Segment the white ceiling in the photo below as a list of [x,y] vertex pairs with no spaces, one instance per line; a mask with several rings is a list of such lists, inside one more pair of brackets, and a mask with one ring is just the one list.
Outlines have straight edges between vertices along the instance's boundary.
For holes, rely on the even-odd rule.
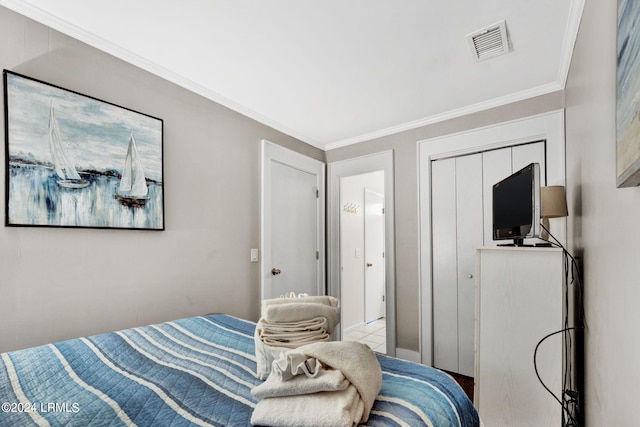
[[[563,89],[585,0],[400,0],[306,0],[114,0],[104,1],[68,0],[0,0],[0,4],[53,28],[132,63],[279,130],[322,149],[335,148],[554,91]],[[513,47],[510,53],[483,61],[474,60],[465,35],[505,19]]]

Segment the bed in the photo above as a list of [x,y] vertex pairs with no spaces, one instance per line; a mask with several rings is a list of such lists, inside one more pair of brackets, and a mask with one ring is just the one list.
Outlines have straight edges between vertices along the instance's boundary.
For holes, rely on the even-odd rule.
[[[217,314],[190,318],[76,339],[0,354],[0,426],[40,425],[61,426],[118,426],[122,425],[155,426],[249,426],[252,412],[258,400],[251,395],[251,389],[262,382],[255,377],[256,363],[254,344],[255,323],[227,315]],[[443,372],[418,364],[376,354],[383,373],[382,388],[374,404],[367,426],[403,425],[408,426],[430,425],[436,427],[455,426],[474,427],[480,425],[478,415],[469,399],[453,379]]]

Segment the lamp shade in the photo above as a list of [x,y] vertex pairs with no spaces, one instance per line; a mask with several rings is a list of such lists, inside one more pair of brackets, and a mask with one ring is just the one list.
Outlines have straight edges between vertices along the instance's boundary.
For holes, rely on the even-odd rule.
[[540,188],[541,210],[541,217],[546,218],[555,218],[568,216],[568,212],[565,193],[565,186],[547,186]]

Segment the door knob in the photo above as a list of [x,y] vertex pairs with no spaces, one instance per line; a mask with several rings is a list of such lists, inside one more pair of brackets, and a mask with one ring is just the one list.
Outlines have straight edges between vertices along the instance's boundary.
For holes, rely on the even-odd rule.
[[273,268],[271,271],[272,275],[277,275],[281,274],[281,270],[277,268]]
[[470,279],[473,278],[473,274],[469,274],[466,276]]
[[371,267],[374,265],[371,263],[367,263],[366,265],[367,267]]

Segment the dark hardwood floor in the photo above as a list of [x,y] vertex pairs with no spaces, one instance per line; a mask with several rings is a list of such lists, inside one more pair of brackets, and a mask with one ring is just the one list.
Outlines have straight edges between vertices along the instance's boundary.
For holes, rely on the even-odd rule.
[[474,378],[466,376],[451,372],[445,371],[454,378],[463,389],[471,401],[473,401],[474,387]]

